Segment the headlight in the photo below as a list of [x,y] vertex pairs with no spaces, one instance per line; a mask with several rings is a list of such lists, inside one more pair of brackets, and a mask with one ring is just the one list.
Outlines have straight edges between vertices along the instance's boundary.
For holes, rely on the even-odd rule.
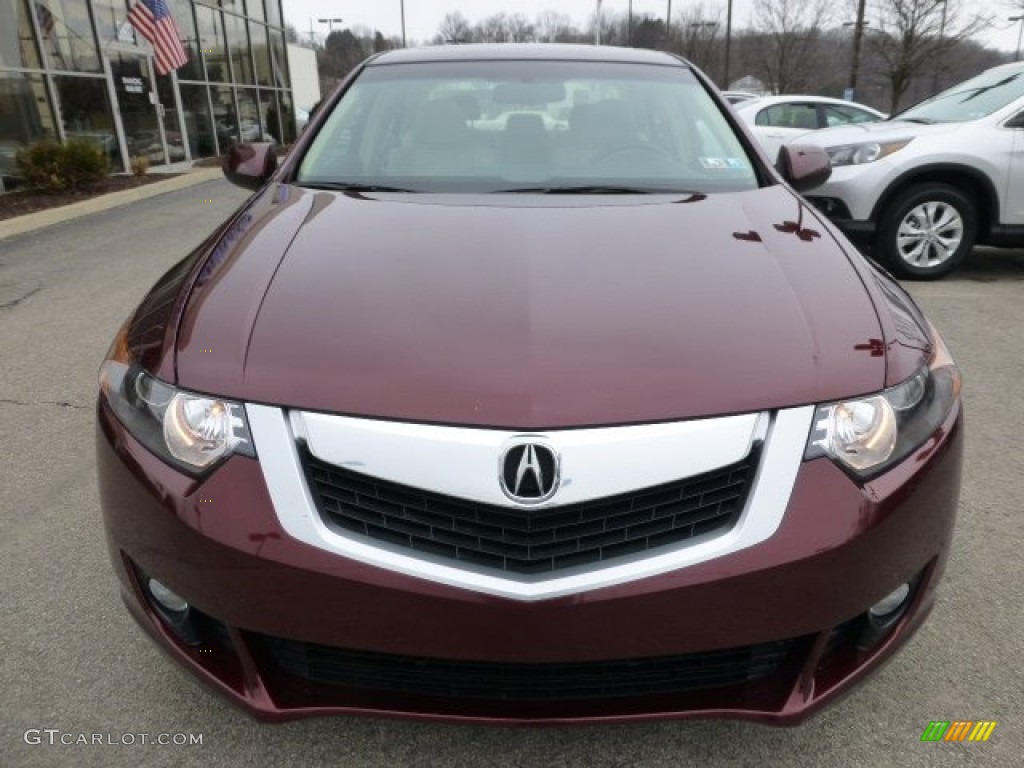
[[838,166],[864,164],[874,162],[891,154],[903,148],[909,144],[911,139],[883,143],[875,142],[867,142],[833,147],[825,149],[833,166]]
[[101,391],[115,414],[129,432],[147,448],[166,462],[192,475],[201,473],[232,453],[254,457],[255,453],[243,406],[238,403],[179,390],[151,376],[129,357],[121,332],[107,360],[101,366],[99,376]]
[[805,460],[827,456],[862,479],[869,479],[892,467],[923,446],[942,424],[960,393],[960,373],[938,334],[932,328],[933,352],[929,363],[903,382],[876,395],[819,406],[817,410],[805,453]]

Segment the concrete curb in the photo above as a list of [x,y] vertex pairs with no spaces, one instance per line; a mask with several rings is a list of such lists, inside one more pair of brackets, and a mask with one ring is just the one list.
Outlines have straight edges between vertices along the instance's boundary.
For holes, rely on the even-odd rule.
[[0,240],[41,229],[46,227],[167,193],[183,189],[223,177],[222,172],[219,168],[197,168],[165,181],[154,182],[137,188],[110,193],[76,203],[0,221]]

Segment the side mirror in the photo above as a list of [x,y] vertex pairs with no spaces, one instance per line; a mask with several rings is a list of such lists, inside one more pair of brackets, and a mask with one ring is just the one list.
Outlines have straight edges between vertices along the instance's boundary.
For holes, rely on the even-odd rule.
[[237,143],[229,148],[222,161],[222,169],[227,179],[234,184],[247,189],[256,190],[268,181],[278,167],[274,144],[268,143]]
[[798,192],[803,192],[821,185],[830,177],[832,168],[830,159],[825,150],[819,147],[810,145],[782,145],[776,163],[776,168],[787,182]]

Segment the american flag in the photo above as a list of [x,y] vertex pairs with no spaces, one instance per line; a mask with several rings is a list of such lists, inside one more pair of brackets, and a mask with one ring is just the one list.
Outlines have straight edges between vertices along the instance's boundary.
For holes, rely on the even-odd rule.
[[158,74],[165,75],[187,63],[188,58],[181,43],[180,33],[168,7],[166,0],[138,0],[128,14],[128,20],[153,47],[155,52],[155,61]]

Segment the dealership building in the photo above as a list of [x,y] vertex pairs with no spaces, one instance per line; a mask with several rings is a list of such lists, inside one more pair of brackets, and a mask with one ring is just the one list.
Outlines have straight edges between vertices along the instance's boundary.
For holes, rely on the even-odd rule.
[[130,0],[0,0],[0,179],[13,173],[17,150],[38,140],[82,138],[95,142],[107,154],[115,171],[129,170],[132,157],[145,156],[153,166],[217,155],[232,141],[276,140],[287,143],[295,137],[295,114],[280,0],[165,0],[178,26],[188,63],[168,75],[157,75],[152,46],[127,22]]

